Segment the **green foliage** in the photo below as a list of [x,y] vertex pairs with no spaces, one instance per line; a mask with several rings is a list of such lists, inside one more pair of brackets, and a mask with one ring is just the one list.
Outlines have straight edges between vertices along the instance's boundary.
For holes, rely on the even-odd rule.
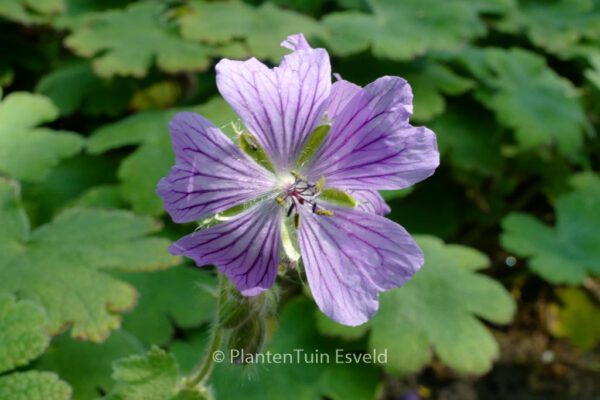
[[144,349],[141,343],[132,334],[118,329],[110,335],[103,343],[97,343],[75,340],[65,334],[58,337],[53,340],[48,350],[39,361],[38,367],[55,372],[70,384],[73,389],[73,400],[84,400],[97,398],[100,390],[107,393],[113,386],[113,381],[111,377],[113,361],[134,354],[143,354]]
[[[216,399],[358,399],[403,397],[423,384],[432,390],[431,398],[444,397],[446,388],[467,382],[480,398],[490,395],[482,388],[504,372],[475,382],[459,376],[489,372],[499,350],[488,325],[508,324],[516,306],[509,292],[520,302],[516,330],[557,342],[566,339],[593,361],[579,362],[577,352],[562,363],[563,351],[554,353],[568,378],[582,376],[580,369],[593,371],[599,337],[596,284],[600,271],[600,139],[594,133],[600,125],[600,0],[225,0],[0,0],[0,40],[4,49],[0,63],[0,309],[0,399],[209,399],[212,393],[189,390],[189,374],[202,358],[215,325],[228,328],[222,344],[253,349],[264,343],[269,353],[328,354],[332,363],[217,365],[208,380]],[[214,65],[221,58],[246,59],[252,56],[273,67],[288,50],[279,46],[288,35],[303,32],[313,47],[325,47],[331,56],[332,71],[363,87],[382,75],[403,76],[411,85],[414,96],[413,125],[425,124],[436,133],[442,165],[430,179],[411,188],[381,192],[392,209],[388,217],[419,237],[427,263],[405,287],[380,294],[380,310],[368,324],[350,329],[325,317],[302,293],[302,265],[292,240],[283,241],[289,260],[279,268],[278,306],[268,318],[249,318],[247,304],[260,303],[260,298],[242,300],[237,291],[230,308],[218,307],[232,321],[212,324],[219,299],[212,267],[198,268],[169,255],[166,246],[191,230],[172,223],[155,191],[157,182],[175,163],[167,123],[179,111],[193,111],[205,116],[258,160],[266,158],[216,89]],[[387,351],[387,364],[335,364],[335,350],[357,354]],[[325,125],[314,132],[301,156],[297,172],[329,132]],[[352,207],[351,192],[331,191],[325,182],[324,197]],[[532,310],[540,313],[547,325],[524,324]],[[543,393],[548,398],[580,397],[569,381],[569,393]],[[245,209],[248,203],[222,213],[228,217]],[[513,356],[507,351],[501,362],[510,368]],[[497,335],[514,340],[512,328]],[[284,234],[294,237],[293,219]],[[440,363],[454,371],[447,376]],[[162,217],[163,226],[149,217]]]
[[148,344],[163,344],[169,340],[173,332],[172,323],[180,328],[192,328],[212,320],[215,306],[214,279],[208,272],[196,268],[186,267],[178,267],[169,269],[142,274],[132,273],[121,273],[117,275],[137,288],[139,295],[138,304],[134,311],[126,315],[123,324],[124,329],[136,335],[136,337]]
[[522,148],[528,148],[541,145],[556,145],[561,153],[572,156],[582,147],[584,130],[588,123],[577,99],[576,92],[572,84],[557,74],[547,66],[545,60],[539,55],[517,48],[506,50],[495,48],[488,48],[484,50],[475,49],[464,53],[461,59],[474,76],[483,83],[477,88],[475,96],[485,106],[494,112],[499,123],[514,129],[516,138]]
[[524,30],[531,41],[535,44],[551,52],[559,54],[569,51],[572,46],[583,39],[593,39],[600,35],[600,3],[596,0],[567,0],[545,1],[535,0],[531,1],[519,0],[519,7],[513,7],[500,25],[502,30],[513,31]]
[[464,0],[448,2],[442,7],[434,0],[410,0],[399,2],[392,0],[367,0],[374,14],[359,13],[352,11],[329,14],[323,22],[330,32],[326,39],[332,50],[341,55],[346,55],[362,51],[370,47],[376,56],[398,60],[408,60],[416,56],[422,55],[429,51],[444,50],[456,48],[464,44],[468,39],[485,34],[485,26],[478,16],[479,8]]
[[17,186],[8,182],[0,182],[0,225],[5,227],[0,235],[0,272],[3,278],[0,284],[0,291],[16,291],[43,304],[48,311],[49,319],[48,328],[51,333],[58,333],[67,326],[72,326],[71,334],[76,337],[97,341],[104,340],[111,330],[119,326],[119,313],[134,307],[137,292],[134,288],[105,274],[101,270],[114,269],[137,271],[157,269],[172,265],[177,259],[169,256],[165,250],[169,242],[162,239],[145,237],[160,228],[152,219],[137,217],[125,211],[109,211],[74,209],[63,212],[51,222],[32,231],[18,198]]
[[58,116],[58,111],[51,101],[44,96],[19,92],[9,94],[0,103],[0,171],[22,180],[34,180],[43,178],[51,167],[57,164],[59,160],[73,155],[79,152],[83,144],[83,140],[77,135],[71,132],[57,131],[38,127],[39,124],[52,121]]
[[[275,399],[288,398],[292,392],[293,398],[299,400],[320,398],[325,396],[336,400],[373,398],[377,379],[377,369],[367,364],[335,364],[336,349],[340,349],[345,354],[350,353],[353,349],[333,340],[321,337],[315,334],[316,324],[314,306],[307,299],[297,298],[289,303],[283,310],[279,318],[280,325],[275,332],[269,346],[265,352],[295,355],[295,349],[301,349],[309,358],[317,353],[329,355],[330,363],[309,362],[249,365],[251,371],[247,371],[236,365],[232,365],[226,362],[216,365],[213,383],[217,398],[224,399],[236,398],[242,392],[246,399]],[[248,379],[248,373],[251,374],[252,379]],[[230,355],[226,353],[226,361]]]
[[[430,361],[432,349],[442,362],[461,373],[483,373],[490,369],[493,359],[498,356],[498,346],[493,337],[478,318],[501,324],[509,323],[515,310],[514,300],[498,282],[474,272],[487,266],[490,262],[485,255],[471,248],[457,245],[446,245],[437,238],[424,236],[417,239],[425,254],[426,262],[421,271],[401,289],[384,293],[380,297],[380,310],[371,321],[366,324],[370,327],[369,341],[371,348],[389,352],[387,363],[383,367],[391,373],[404,374],[417,371]],[[319,326],[327,333],[351,338],[358,336],[356,329],[363,333],[364,328],[341,328],[330,323]]]
[[73,33],[65,39],[65,44],[77,54],[89,58],[94,57],[92,65],[97,74],[104,77],[110,77],[115,75],[143,77],[154,62],[165,72],[172,73],[189,70],[201,70],[208,67],[209,51],[205,46],[187,41],[178,36],[171,27],[173,22],[160,4],[152,2],[139,2],[131,5],[123,10],[112,10],[96,14],[91,17],[73,24]]
[[579,284],[590,274],[600,275],[600,249],[598,242],[600,231],[600,178],[597,174],[586,173],[574,176],[571,180],[573,191],[558,198],[555,205],[556,221],[555,227],[552,228],[530,215],[522,213],[514,213],[507,216],[502,223],[504,231],[501,238],[504,247],[522,257],[529,257],[529,267],[549,282]]
[[88,151],[92,154],[99,154],[112,149],[134,144],[140,144],[139,148],[122,162],[118,172],[121,183],[120,188],[122,197],[131,204],[134,211],[147,214],[158,215],[164,212],[160,198],[156,197],[155,190],[156,184],[159,179],[167,174],[174,161],[169,134],[165,127],[170,119],[179,111],[194,111],[209,119],[217,126],[224,126],[236,118],[234,113],[222,99],[213,99],[203,105],[176,110],[162,111],[150,111],[137,114],[115,123],[105,125],[93,132],[88,144]]
[[[0,293],[0,374],[25,365],[43,353],[49,343],[49,338],[45,331],[46,323],[46,314],[42,308],[30,301],[21,301],[17,302],[13,296]],[[48,372],[28,371],[26,372],[16,372],[0,376],[0,398],[4,399],[27,400],[65,400],[70,398],[71,390],[69,386],[59,379],[57,375]]]
[[[215,49],[216,53],[226,55],[232,52],[231,56],[238,58],[254,57],[278,61],[285,52],[279,45],[280,41],[272,38],[283,38],[292,33],[302,32],[308,37],[320,34],[322,29],[314,20],[296,12],[281,9],[267,2],[257,8],[236,0],[221,2],[208,2],[193,0],[179,20],[183,37],[193,40],[223,47]],[[243,45],[236,47],[235,39],[243,39]]]

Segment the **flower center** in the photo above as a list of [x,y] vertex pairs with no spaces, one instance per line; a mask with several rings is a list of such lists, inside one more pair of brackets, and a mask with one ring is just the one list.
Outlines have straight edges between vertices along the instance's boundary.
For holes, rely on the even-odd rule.
[[324,185],[324,178],[319,179],[316,183],[310,183],[307,179],[293,170],[287,175],[280,179],[282,192],[275,200],[279,204],[286,209],[286,216],[289,217],[293,216],[296,221],[296,226],[299,227],[299,216],[298,211],[301,206],[307,206],[311,208],[312,212],[319,215],[332,216],[334,212],[321,208],[316,201],[320,195]]

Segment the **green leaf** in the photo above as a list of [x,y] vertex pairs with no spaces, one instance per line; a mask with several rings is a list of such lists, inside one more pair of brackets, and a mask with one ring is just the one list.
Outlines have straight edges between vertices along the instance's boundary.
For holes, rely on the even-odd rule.
[[600,307],[592,301],[586,293],[580,289],[571,287],[560,289],[557,292],[563,306],[558,306],[554,307],[555,317],[552,319],[549,327],[552,334],[555,336],[567,339],[576,346],[585,351],[592,350],[597,343],[600,342]]
[[441,50],[445,51],[457,48],[472,38],[483,35],[486,31],[485,26],[478,16],[480,9],[466,1],[454,1],[445,3],[441,8],[436,0],[406,0],[399,2],[395,0],[367,0],[374,14],[368,14],[352,11],[333,13],[324,18],[325,27],[329,29],[329,34],[325,39],[333,51],[341,56],[363,51],[370,47],[376,56],[396,60],[408,60],[431,51]]
[[[441,361],[457,372],[483,374],[491,368],[493,359],[498,356],[498,346],[492,335],[478,318],[501,324],[509,323],[515,310],[515,302],[499,282],[475,272],[489,264],[488,258],[477,250],[460,245],[447,245],[437,238],[429,236],[421,236],[416,238],[425,255],[425,265],[404,287],[381,294],[379,311],[368,324],[370,331],[369,341],[370,347],[381,352],[388,350],[388,359],[383,368],[391,373],[406,374],[418,371],[430,361],[432,348]],[[355,338],[355,332],[344,332],[321,325],[329,333],[336,333]],[[363,327],[356,328],[364,331]]]
[[556,54],[563,54],[571,49],[573,45],[584,39],[595,39],[600,33],[600,3],[596,0],[561,0],[549,1],[531,0],[529,1],[520,1],[519,7],[513,7],[506,17],[500,24],[500,29],[511,32],[518,32],[524,30],[531,41],[536,45]]
[[122,197],[132,205],[134,211],[146,214],[159,215],[164,212],[161,199],[155,193],[156,185],[160,178],[166,175],[175,161],[167,126],[170,119],[179,111],[195,111],[212,121],[216,126],[221,127],[237,118],[226,102],[219,98],[214,98],[203,105],[166,111],[151,111],[139,113],[112,124],[105,125],[93,132],[88,144],[88,151],[92,154],[99,154],[109,150],[139,143],[138,149],[125,159],[119,169],[118,174],[121,181],[120,186]]
[[65,40],[65,44],[77,54],[84,57],[93,58],[92,65],[95,72],[102,77],[110,77],[114,75],[144,77],[155,60],[158,67],[168,73],[206,69],[209,64],[209,49],[205,46],[182,39],[173,30],[173,22],[165,12],[164,6],[157,2],[137,2],[122,10],[114,10],[93,14],[91,17],[73,24],[73,32]]
[[554,228],[548,226],[531,215],[516,213],[509,214],[502,222],[503,232],[501,239],[504,248],[520,256],[529,258],[529,267],[549,282],[558,283],[581,284],[588,274],[600,275],[600,248],[597,243],[600,236],[600,176],[590,173],[573,176],[571,182],[575,190],[558,198],[555,205],[556,223]]
[[[1,293],[0,298],[0,374],[25,365],[42,354],[48,345],[50,339],[45,331],[47,321],[46,314],[42,308],[29,300],[16,301],[12,295]],[[0,377],[0,399],[31,400],[66,400],[70,398],[71,389],[54,374],[45,372],[30,371],[7,374]]]
[[215,295],[211,292],[215,285],[214,277],[206,271],[193,267],[177,267],[166,270],[142,274],[130,273],[118,273],[119,277],[135,286],[139,293],[138,305],[133,312],[126,315],[123,322],[123,328],[132,333],[147,344],[165,344],[171,337],[174,329],[172,325],[186,329],[192,328],[211,321],[214,315],[214,309],[216,302]]
[[[346,400],[374,398],[376,385],[378,380],[378,370],[369,364],[355,363],[346,364],[336,363],[336,349],[343,355],[358,350],[347,343],[321,337],[315,333],[316,327],[314,302],[300,296],[286,304],[281,313],[279,326],[273,335],[272,341],[266,351],[272,354],[295,354],[296,348],[304,351],[308,361],[301,358],[300,362],[261,364],[257,364],[244,367],[225,363],[217,364],[211,380],[218,399],[237,399],[242,392],[245,399],[275,400],[289,398],[292,392],[295,400],[310,400],[326,397],[335,400]],[[310,362],[310,357],[328,354],[329,362]],[[226,351],[226,361],[229,356]]]
[[10,374],[0,377],[0,398],[14,400],[67,400],[71,399],[71,389],[67,384],[59,379],[57,375],[48,372],[30,371]]
[[50,98],[57,105],[61,115],[69,115],[76,111],[92,115],[104,115],[115,116],[122,112],[126,109],[133,94],[132,82],[122,78],[102,79],[95,75],[89,62],[78,62],[54,70],[41,78],[36,87],[36,91]]
[[56,14],[61,13],[64,9],[64,5],[63,0],[10,0],[0,2],[0,16],[4,18],[26,24],[32,24],[46,21],[47,17],[52,14]]
[[40,307],[32,302],[28,301],[21,301],[17,302],[13,296],[4,293],[0,295],[0,373],[25,365],[30,361],[43,353],[49,343],[49,338],[45,331],[47,319],[44,310]]
[[427,121],[438,115],[443,114],[446,109],[446,101],[443,94],[453,96],[461,94],[474,87],[474,82],[468,79],[455,74],[452,70],[445,66],[434,62],[429,62],[420,68],[416,68],[400,69],[398,74],[408,81],[412,88],[414,95],[414,111],[413,118],[422,121]]
[[154,347],[144,356],[132,356],[125,359],[119,360],[113,363],[113,378],[117,383],[114,391],[125,399],[136,400],[160,400],[169,399],[176,394],[176,387],[178,383],[178,370],[177,363],[173,355],[168,354],[158,347]]
[[74,340],[65,334],[58,337],[53,340],[48,350],[40,359],[37,367],[56,372],[73,387],[73,400],[84,400],[95,399],[99,397],[99,391],[108,392],[113,386],[111,375],[111,365],[114,360],[136,354],[141,354],[145,351],[140,342],[132,334],[119,330],[112,333],[108,339],[102,343],[83,342],[78,340]]
[[60,159],[72,156],[79,152],[83,144],[82,138],[71,132],[56,131],[46,128],[39,128],[37,125],[54,120],[58,116],[58,111],[51,101],[44,96],[22,92],[15,92],[4,98],[0,104],[0,171],[22,180],[38,180],[44,177],[52,167],[56,165]]
[[75,337],[97,341],[104,340],[111,330],[117,328],[120,322],[119,312],[130,309],[135,305],[136,293],[134,288],[101,271],[107,269],[137,271],[159,269],[175,264],[179,260],[166,252],[169,241],[145,236],[161,228],[153,219],[138,217],[128,212],[76,209],[68,210],[60,214],[51,222],[32,231],[18,198],[16,185],[0,180],[0,224],[3,228],[0,234],[0,291],[17,291],[24,297],[37,300],[47,309],[49,317],[48,331],[57,333],[72,325],[71,334]]
[[500,140],[501,129],[495,124],[492,116],[484,110],[477,111],[472,105],[473,112],[464,113],[462,107],[452,107],[443,115],[437,118],[428,125],[436,134],[438,143],[443,159],[448,160],[456,167],[465,170],[478,172],[487,175],[496,175],[502,163],[502,156],[500,152],[501,144]]
[[481,80],[482,84],[476,91],[476,97],[488,108],[494,112],[499,123],[514,129],[516,138],[522,149],[533,148],[542,145],[556,145],[562,154],[572,156],[582,147],[584,128],[589,130],[589,124],[578,101],[575,89],[571,83],[557,74],[547,66],[544,58],[528,51],[516,48],[508,50],[496,48],[487,48],[482,50],[476,48],[462,54],[461,59],[474,76]]
[[[282,9],[267,2],[256,8],[239,1],[209,2],[194,0],[189,5],[189,9],[178,19],[183,37],[193,40],[214,45],[226,45],[237,39],[243,39],[246,49],[238,58],[246,58],[252,56],[277,62],[287,51],[280,46],[280,41],[293,33],[303,32],[307,37],[319,35],[321,31],[320,25],[313,19],[296,12]],[[214,49],[218,53],[220,49]]]

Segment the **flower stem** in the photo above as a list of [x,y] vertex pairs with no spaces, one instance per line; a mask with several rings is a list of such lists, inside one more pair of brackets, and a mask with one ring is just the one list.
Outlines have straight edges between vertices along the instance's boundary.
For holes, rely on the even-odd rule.
[[[196,366],[186,381],[186,385],[191,388],[194,388],[204,383],[210,376],[214,367],[215,359],[214,355],[219,349],[221,345],[223,337],[223,330],[220,326],[219,321],[219,315],[218,310],[215,317],[214,327],[212,331],[210,343],[208,348],[203,358]],[[219,299],[218,303],[221,301],[221,291],[223,288],[224,280],[220,273],[218,279],[218,289]],[[219,303],[218,305],[217,310],[221,307]]]

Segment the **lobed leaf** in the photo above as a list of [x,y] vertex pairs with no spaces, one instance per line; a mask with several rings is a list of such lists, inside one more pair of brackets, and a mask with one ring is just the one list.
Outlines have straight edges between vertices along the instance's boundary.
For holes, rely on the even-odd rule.
[[0,180],[0,226],[4,227],[0,236],[0,291],[19,292],[22,296],[38,301],[47,309],[49,318],[48,329],[53,335],[72,325],[71,334],[75,337],[96,341],[101,341],[106,338],[111,330],[117,328],[120,322],[119,313],[132,308],[136,299],[136,292],[134,288],[106,274],[101,270],[114,269],[136,271],[159,269],[175,264],[179,259],[170,256],[166,250],[169,241],[146,236],[159,229],[159,225],[149,218],[138,217],[128,212],[78,209],[71,209],[61,213],[51,222],[32,231],[19,201],[16,185]]

